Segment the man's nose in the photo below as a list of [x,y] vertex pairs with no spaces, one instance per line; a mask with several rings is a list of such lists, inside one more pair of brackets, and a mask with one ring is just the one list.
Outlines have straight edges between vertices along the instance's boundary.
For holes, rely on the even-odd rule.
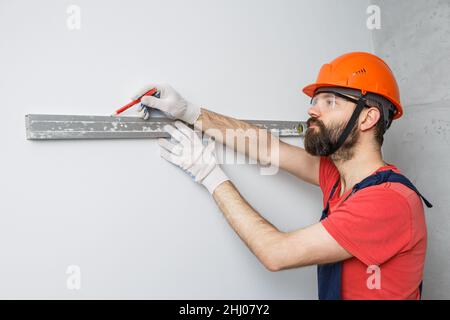
[[308,115],[311,117],[318,118],[320,115],[320,111],[318,107],[313,105],[311,105],[308,110]]

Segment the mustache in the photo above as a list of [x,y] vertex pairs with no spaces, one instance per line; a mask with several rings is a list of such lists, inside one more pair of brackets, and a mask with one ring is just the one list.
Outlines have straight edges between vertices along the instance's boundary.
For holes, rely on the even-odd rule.
[[315,125],[320,127],[323,128],[324,126],[323,122],[320,120],[313,118],[309,118],[306,123],[308,128],[309,127],[312,125]]

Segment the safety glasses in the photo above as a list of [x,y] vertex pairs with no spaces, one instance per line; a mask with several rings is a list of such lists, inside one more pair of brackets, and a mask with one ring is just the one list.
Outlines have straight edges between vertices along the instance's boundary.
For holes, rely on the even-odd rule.
[[336,106],[343,105],[346,101],[351,102],[357,104],[358,100],[339,93],[332,91],[321,91],[312,97],[310,105],[318,108],[322,112],[326,112],[332,110],[336,108]]

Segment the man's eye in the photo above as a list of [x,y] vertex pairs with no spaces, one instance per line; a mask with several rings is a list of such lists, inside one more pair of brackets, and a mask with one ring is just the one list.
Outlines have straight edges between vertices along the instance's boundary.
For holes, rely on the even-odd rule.
[[336,98],[335,101],[335,103],[339,105],[345,103],[345,102],[346,101],[341,98]]
[[334,101],[333,99],[327,99],[326,102],[328,106],[329,106],[333,105]]

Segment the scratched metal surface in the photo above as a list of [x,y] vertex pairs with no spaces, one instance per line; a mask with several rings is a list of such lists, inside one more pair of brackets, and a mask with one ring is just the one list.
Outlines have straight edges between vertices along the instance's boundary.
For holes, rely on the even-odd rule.
[[[174,119],[164,118],[155,118],[146,120],[136,117],[89,116],[83,115],[58,115],[30,114],[25,116],[26,124],[26,136],[28,140],[57,140],[80,139],[129,139],[168,138],[169,136],[163,129],[164,125],[174,123]],[[303,136],[305,131],[305,122],[301,121],[282,121],[260,120],[243,120],[249,123],[259,126],[268,130],[275,135],[282,137],[296,137]]]

